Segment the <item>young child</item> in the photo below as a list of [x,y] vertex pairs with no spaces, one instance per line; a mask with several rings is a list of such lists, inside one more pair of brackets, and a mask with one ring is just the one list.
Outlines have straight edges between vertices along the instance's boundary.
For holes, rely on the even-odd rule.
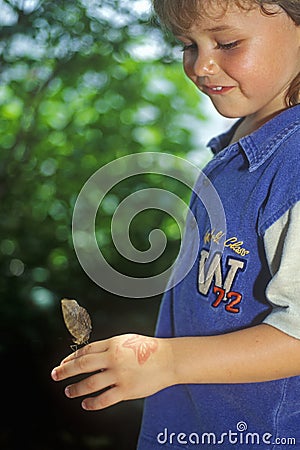
[[[89,345],[69,356],[52,373],[53,380],[61,380],[82,373],[98,372],[66,388],[67,397],[85,396],[104,388],[111,387],[96,397],[83,399],[83,408],[90,410],[102,409],[123,400],[147,397],[138,450],[210,448],[238,449],[249,448],[277,449],[300,448],[300,246],[300,160],[299,156],[300,120],[299,92],[300,82],[300,1],[292,0],[154,0],[154,7],[161,20],[183,44],[185,73],[210,98],[217,110],[226,117],[241,118],[230,131],[212,140],[209,145],[215,155],[204,171],[218,192],[225,212],[227,229],[212,229],[207,212],[195,193],[192,197],[191,208],[197,220],[200,237],[199,256],[191,270],[181,283],[166,292],[162,304],[155,338],[133,335],[119,336]],[[209,249],[212,241],[220,247],[207,272],[202,270],[208,262]],[[188,223],[185,244],[187,254],[190,245]],[[205,183],[199,181],[194,190],[206,189]]]

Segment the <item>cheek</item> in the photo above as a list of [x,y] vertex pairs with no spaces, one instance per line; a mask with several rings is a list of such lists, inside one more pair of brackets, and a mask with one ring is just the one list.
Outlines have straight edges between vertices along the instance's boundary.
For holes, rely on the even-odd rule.
[[273,70],[270,66],[270,64],[267,60],[268,56],[264,51],[261,55],[256,51],[248,52],[238,53],[232,57],[228,57],[224,62],[223,67],[226,73],[239,84],[241,88],[248,89],[255,88],[264,81],[263,80],[270,76],[270,72],[274,74]]
[[194,70],[194,66],[196,61],[196,57],[192,54],[189,52],[190,53],[185,53],[183,56],[183,66],[185,74],[193,81],[195,81],[194,76],[195,78]]

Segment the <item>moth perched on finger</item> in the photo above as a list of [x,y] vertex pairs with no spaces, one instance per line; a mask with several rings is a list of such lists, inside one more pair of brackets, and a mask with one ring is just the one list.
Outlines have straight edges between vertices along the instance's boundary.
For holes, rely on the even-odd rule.
[[79,305],[76,300],[62,299],[61,302],[62,312],[65,324],[68,330],[73,337],[73,341],[75,345],[70,346],[72,350],[76,350],[78,345],[82,346],[87,344],[89,340],[90,334],[92,330],[91,318],[87,310]]

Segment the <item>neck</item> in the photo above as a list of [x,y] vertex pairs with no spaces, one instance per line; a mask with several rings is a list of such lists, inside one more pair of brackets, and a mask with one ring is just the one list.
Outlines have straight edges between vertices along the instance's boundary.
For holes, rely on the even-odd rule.
[[283,108],[263,118],[258,118],[254,115],[251,115],[244,118],[244,119],[238,127],[235,132],[232,138],[231,143],[237,142],[237,141],[246,136],[252,133],[258,129],[263,125],[276,116],[282,112],[282,111],[287,108]]

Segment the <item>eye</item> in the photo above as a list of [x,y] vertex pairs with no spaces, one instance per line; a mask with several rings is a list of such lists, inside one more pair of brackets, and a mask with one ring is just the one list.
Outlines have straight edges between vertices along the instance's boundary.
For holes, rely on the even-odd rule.
[[182,52],[188,51],[191,50],[197,50],[197,45],[193,43],[194,44],[187,44],[182,47]]
[[235,41],[228,43],[224,44],[220,43],[217,44],[217,49],[224,50],[230,50],[236,48],[240,43],[240,41]]

